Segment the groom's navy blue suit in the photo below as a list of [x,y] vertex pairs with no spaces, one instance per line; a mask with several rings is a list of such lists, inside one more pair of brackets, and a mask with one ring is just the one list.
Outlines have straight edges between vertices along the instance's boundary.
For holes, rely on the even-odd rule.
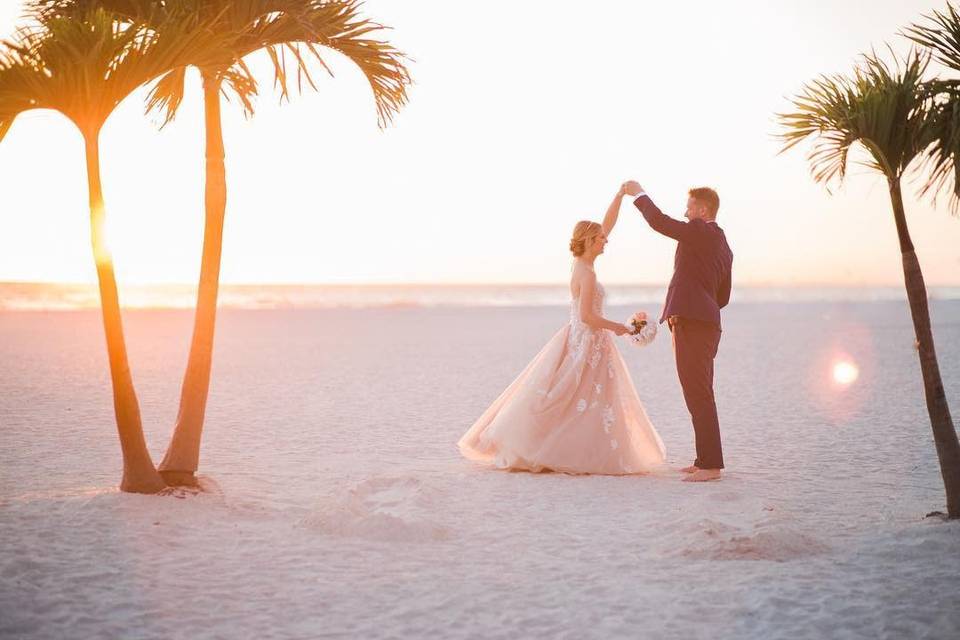
[[731,288],[732,254],[723,231],[716,223],[699,220],[684,222],[666,216],[645,193],[633,201],[653,230],[678,241],[673,274],[668,290],[660,322],[667,321],[671,329],[678,373],[684,396],[695,429],[697,458],[694,465],[702,469],[720,469],[724,467],[718,417],[713,389],[714,359],[717,353],[721,332],[720,309],[728,304]]

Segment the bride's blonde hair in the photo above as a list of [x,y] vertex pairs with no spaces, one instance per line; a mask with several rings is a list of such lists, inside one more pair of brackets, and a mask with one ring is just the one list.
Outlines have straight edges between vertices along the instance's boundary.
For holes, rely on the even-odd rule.
[[583,220],[576,223],[569,245],[569,248],[574,257],[578,257],[584,254],[587,240],[601,233],[602,229],[601,224],[591,221]]

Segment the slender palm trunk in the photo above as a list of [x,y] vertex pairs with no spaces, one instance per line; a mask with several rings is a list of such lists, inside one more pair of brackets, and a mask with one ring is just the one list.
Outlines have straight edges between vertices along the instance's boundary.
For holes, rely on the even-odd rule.
[[200,276],[193,332],[187,366],[182,385],[179,409],[172,439],[159,470],[169,485],[195,484],[194,474],[198,468],[202,432],[211,373],[226,200],[225,157],[221,125],[220,78],[215,72],[203,71],[206,141],[205,224]]
[[943,386],[935,350],[929,314],[926,288],[921,270],[907,226],[899,180],[890,179],[890,191],[896,225],[902,256],[906,290],[916,335],[927,407],[946,493],[948,517],[960,518],[960,444],[953,424]]
[[115,415],[123,458],[123,473],[120,487],[123,492],[156,493],[166,486],[155,468],[146,446],[137,399],[128,362],[122,325],[118,293],[111,252],[104,234],[105,212],[100,175],[98,141],[99,129],[84,134],[85,143],[91,222],[91,240],[96,266],[111,377]]

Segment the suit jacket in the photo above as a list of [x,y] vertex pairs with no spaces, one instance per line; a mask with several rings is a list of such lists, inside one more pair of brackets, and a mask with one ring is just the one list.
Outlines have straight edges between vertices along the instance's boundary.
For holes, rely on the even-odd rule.
[[720,309],[729,303],[733,255],[723,231],[716,223],[699,220],[684,222],[668,217],[655,205],[650,197],[644,194],[637,198],[634,203],[654,230],[678,241],[674,266],[674,273],[669,285],[660,322],[673,315],[713,323],[719,328],[721,324]]

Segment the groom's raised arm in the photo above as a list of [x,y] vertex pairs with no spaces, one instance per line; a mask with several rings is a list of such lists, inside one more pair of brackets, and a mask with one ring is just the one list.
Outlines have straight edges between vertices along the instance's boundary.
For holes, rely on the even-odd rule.
[[641,193],[634,201],[634,205],[638,208],[652,229],[662,234],[679,241],[692,239],[693,230],[688,223],[674,219],[666,215],[657,207],[646,193]]

